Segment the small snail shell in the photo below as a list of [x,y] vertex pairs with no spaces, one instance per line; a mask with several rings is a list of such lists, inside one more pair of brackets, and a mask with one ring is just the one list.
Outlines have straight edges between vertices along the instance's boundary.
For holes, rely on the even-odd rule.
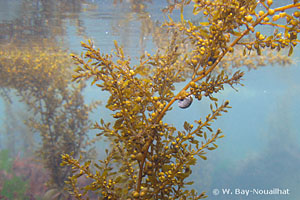
[[187,108],[192,104],[193,100],[192,96],[190,95],[188,96],[187,97],[183,99],[179,99],[178,102],[178,106],[183,109]]
[[209,63],[211,61],[213,65],[216,61],[217,59],[218,58],[211,57],[209,57],[208,60]]

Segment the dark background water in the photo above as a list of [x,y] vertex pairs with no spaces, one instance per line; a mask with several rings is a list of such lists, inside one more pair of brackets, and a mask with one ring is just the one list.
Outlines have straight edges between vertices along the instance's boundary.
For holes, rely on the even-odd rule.
[[[214,127],[222,129],[226,137],[218,141],[219,148],[213,152],[209,152],[207,161],[199,160],[193,171],[191,179],[195,181],[194,187],[200,192],[205,190],[211,199],[297,199],[300,195],[300,132],[299,128],[300,108],[299,102],[300,96],[300,88],[299,47],[296,47],[293,57],[294,64],[285,67],[281,66],[266,66],[255,70],[247,71],[243,81],[244,87],[238,87],[238,92],[226,87],[218,96],[221,101],[229,100],[232,107],[229,112],[216,121]],[[128,1],[114,5],[112,0],[92,1],[59,1],[66,4],[60,7],[50,4],[59,2],[49,0],[48,10],[43,7],[42,1],[16,0],[9,1],[0,0],[0,4],[1,42],[9,42],[12,37],[19,37],[25,40],[31,37],[57,38],[70,52],[81,53],[80,42],[89,38],[93,40],[96,47],[99,47],[102,52],[110,52],[114,47],[114,40],[124,46],[125,53],[132,58],[132,63],[136,63],[141,53],[145,51],[155,52],[156,45],[153,41],[155,26],[164,22],[166,16],[160,11],[167,5],[166,1],[155,1],[143,4],[145,8],[136,8]],[[167,121],[178,127],[182,127],[185,120],[192,122],[209,112],[208,101],[204,100],[200,102],[195,101],[191,107],[185,110],[175,107],[167,116]],[[291,194],[287,196],[233,196],[224,195],[212,196],[211,191],[215,188],[220,189],[224,188],[259,189],[270,189],[274,188],[289,189]],[[94,87],[88,87],[85,91],[85,97],[87,102],[98,99],[105,101],[107,94],[101,93]],[[103,105],[91,116],[91,120],[97,121],[101,118],[111,120],[110,114]],[[5,128],[7,115],[4,103],[1,99],[0,113],[1,125],[1,133]],[[0,149],[7,148],[4,137],[0,133]],[[286,3],[286,0],[274,0],[275,6]],[[23,109],[22,105],[14,103],[13,110]],[[103,144],[97,144],[100,157],[103,150]],[[179,19],[179,12],[175,11],[172,15],[174,20]],[[188,19],[193,17],[187,9],[185,17]],[[19,26],[24,31],[18,31],[15,27]],[[154,23],[150,27],[149,22]],[[32,28],[27,30],[28,25]]]

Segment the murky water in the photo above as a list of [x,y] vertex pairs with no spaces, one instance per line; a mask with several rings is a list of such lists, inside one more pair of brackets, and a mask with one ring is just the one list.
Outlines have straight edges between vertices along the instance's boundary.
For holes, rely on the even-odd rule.
[[[255,70],[247,71],[243,81],[244,87],[238,87],[238,92],[228,87],[217,96],[222,101],[229,100],[232,107],[229,112],[216,121],[214,127],[222,129],[226,137],[218,142],[219,148],[213,152],[209,152],[207,161],[199,161],[193,170],[194,175],[190,178],[195,181],[194,188],[201,192],[205,190],[211,199],[229,199],[226,195],[213,196],[212,192],[214,188],[267,189],[279,188],[284,189],[290,189],[290,196],[276,196],[277,199],[295,199],[299,196],[300,178],[300,132],[299,128],[300,108],[299,102],[300,96],[300,70],[299,65],[300,57],[298,46],[294,51],[293,57],[294,63],[289,66],[265,66]],[[30,44],[45,46],[50,44],[65,49],[66,54],[73,53],[80,54],[81,50],[80,41],[92,40],[96,48],[100,48],[102,52],[109,53],[114,47],[114,40],[124,47],[125,55],[131,57],[133,65],[137,63],[141,54],[145,51],[152,53],[161,45],[156,31],[167,16],[160,11],[167,6],[167,2],[158,0],[141,4],[127,1],[113,3],[113,0],[89,1],[71,0],[57,1],[23,0],[0,0],[0,40],[2,51],[16,44],[13,48],[22,49],[30,48]],[[26,150],[32,151],[37,148],[41,138],[32,135],[22,122],[26,116],[26,108],[13,91],[10,93],[11,103],[5,97],[10,88],[3,87],[0,111],[1,126],[0,133],[0,150],[9,149],[11,158],[19,158],[27,155]],[[192,106],[184,111],[176,107],[165,117],[168,122],[179,128],[183,126],[184,121],[192,122],[209,112],[208,101],[204,99],[200,102],[194,101]],[[88,86],[83,93],[87,103],[98,99],[105,101],[108,97],[106,93],[101,93],[97,88]],[[108,121],[113,119],[103,104],[91,115],[90,120],[94,122],[102,118]],[[99,157],[104,156],[103,141],[99,141],[96,147]],[[273,196],[259,196],[251,195],[246,199],[272,199]],[[171,15],[176,20],[181,19],[177,10]],[[285,1],[274,0],[276,6],[283,5]],[[186,19],[194,18],[191,13],[186,10]],[[230,199],[244,199],[245,196],[240,195]],[[31,139],[25,140],[30,137],[24,134],[30,134]],[[0,175],[0,186],[2,180]]]

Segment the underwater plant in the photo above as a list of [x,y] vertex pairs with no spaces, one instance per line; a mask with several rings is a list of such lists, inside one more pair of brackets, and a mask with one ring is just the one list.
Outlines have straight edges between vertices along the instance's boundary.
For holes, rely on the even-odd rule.
[[[242,55],[246,57],[254,52],[256,57],[264,56],[264,49],[275,50],[289,49],[288,56],[292,55],[294,48],[299,42],[297,38],[299,31],[300,3],[296,0],[292,3],[273,9],[273,1],[239,0],[223,1],[195,0],[193,14],[198,15],[202,13],[206,21],[200,22],[194,22],[184,19],[183,10],[185,5],[191,4],[191,0],[182,0],[175,7],[181,7],[181,20],[177,23],[171,18],[163,25],[170,30],[171,39],[167,47],[153,55],[147,53],[141,56],[139,64],[132,65],[130,59],[125,57],[123,50],[116,41],[114,54],[105,54],[98,49],[94,49],[91,41],[82,44],[85,51],[82,56],[71,55],[77,64],[76,73],[72,79],[79,82],[88,79],[92,79],[92,84],[111,94],[105,106],[113,112],[114,122],[109,124],[102,119],[93,126],[100,131],[98,135],[108,138],[111,143],[111,148],[106,150],[107,157],[94,164],[96,171],[91,169],[91,160],[81,165],[79,160],[68,154],[62,155],[62,166],[71,165],[73,174],[68,181],[70,193],[78,199],[84,199],[88,191],[94,191],[99,194],[99,199],[201,199],[207,197],[203,191],[199,194],[194,190],[185,187],[194,184],[186,179],[193,173],[191,168],[199,158],[206,160],[206,152],[218,148],[216,141],[224,136],[220,129],[213,130],[211,124],[220,116],[230,108],[228,100],[219,104],[215,94],[223,90],[225,85],[234,86],[239,85],[244,73],[220,62],[231,58],[242,49]],[[211,113],[202,119],[197,119],[194,123],[184,122],[183,130],[179,130],[172,125],[165,122],[164,118],[175,102],[184,103],[183,108],[191,106],[191,96],[198,101],[205,97],[213,101],[210,105]],[[81,188],[77,188],[77,179],[82,176],[92,179],[92,183]],[[258,25],[274,27],[274,33],[270,35],[256,31]],[[181,82],[186,84],[180,91],[175,93],[175,84]],[[236,66],[244,65],[250,67],[255,63],[240,63]],[[182,42],[189,44],[190,48],[181,48]],[[298,9],[291,14],[284,12],[290,9]]]
[[89,147],[92,142],[88,138],[87,132],[91,125],[88,119],[89,114],[99,102],[92,103],[88,105],[84,103],[82,92],[85,86],[84,84],[75,84],[71,82],[71,59],[65,51],[59,48],[51,41],[43,40],[45,41],[38,41],[27,44],[17,44],[13,43],[2,48],[0,52],[1,77],[0,86],[10,90],[18,96],[20,101],[26,104],[28,115],[25,123],[32,133],[37,133],[40,137],[40,145],[36,151],[37,158],[49,172],[49,178],[47,186],[54,193],[56,199],[67,199],[69,195],[63,190],[67,178],[71,172],[70,167],[64,167],[60,166],[62,153],[72,154],[76,157],[80,154],[85,158],[90,158],[94,152],[92,148]]
[[4,180],[4,182],[1,189],[0,194],[1,199],[8,200],[12,199],[21,200],[29,200],[30,198],[26,195],[26,191],[28,187],[28,185],[27,181],[23,181],[21,177],[17,176],[14,175],[12,178]]
[[9,151],[7,150],[1,150],[0,153],[1,160],[0,161],[0,168],[1,172],[2,170],[6,172],[9,172],[10,174],[12,167],[13,163],[12,160],[9,156]]
[[20,176],[16,175],[12,170],[14,162],[12,158],[9,155],[9,151],[7,150],[1,150],[0,153],[0,159],[1,157],[0,164],[0,198],[3,199],[9,199],[7,200],[14,199],[29,199],[26,193],[28,186],[28,181],[22,179],[22,175]]
[[45,171],[46,171],[41,164],[34,161],[34,158],[20,158],[19,156],[15,157],[11,157],[9,150],[1,150],[0,153],[0,199],[9,199],[7,200],[14,199],[38,199],[44,194],[47,189],[45,183],[48,179],[48,176]]

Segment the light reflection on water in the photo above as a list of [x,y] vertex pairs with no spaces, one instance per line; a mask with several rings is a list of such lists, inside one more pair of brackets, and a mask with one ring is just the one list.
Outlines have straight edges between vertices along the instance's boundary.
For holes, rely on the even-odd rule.
[[[208,191],[216,187],[253,186],[268,187],[289,187],[295,189],[300,186],[299,167],[300,163],[299,152],[300,132],[298,126],[300,106],[298,102],[300,97],[299,78],[300,72],[298,64],[284,68],[277,66],[270,66],[254,71],[250,71],[245,77],[243,83],[246,87],[239,87],[238,93],[228,88],[219,95],[221,101],[229,99],[233,108],[216,122],[214,126],[222,128],[226,137],[218,142],[219,148],[214,152],[209,152],[208,161],[199,161],[199,165],[194,169],[196,180],[195,187],[201,191],[204,187]],[[155,51],[152,34],[154,30],[147,30],[150,32],[140,32],[144,18],[151,19],[154,23],[159,20],[158,25],[165,20],[159,9],[163,8],[165,4],[155,0],[153,4],[147,4],[146,10],[138,10],[133,13],[130,4],[114,5],[109,1],[96,1],[83,4],[78,1],[74,4],[70,3],[61,8],[47,3],[47,9],[43,9],[42,5],[36,4],[27,4],[20,0],[8,1],[0,0],[0,17],[1,29],[0,42],[10,42],[10,40],[20,39],[24,41],[40,38],[50,38],[60,40],[70,52],[81,53],[80,41],[90,38],[94,41],[96,46],[103,52],[109,53],[113,48],[113,40],[117,40],[124,48],[126,54],[132,57],[132,62],[136,64],[138,56],[145,50],[151,53]],[[198,102],[194,101],[193,105],[185,111],[175,107],[167,116],[168,123],[173,123],[176,127],[182,127],[184,120],[192,122],[200,116],[203,118],[208,111],[207,105],[209,101],[205,100]],[[107,94],[101,95],[97,89],[88,87],[85,92],[87,101],[107,98]],[[111,119],[110,113],[102,106],[92,116],[92,120],[97,121],[101,117]],[[299,54],[295,51],[294,58],[299,61]],[[4,113],[4,104],[2,104],[0,113]],[[278,5],[285,1],[275,1]],[[289,166],[289,170],[279,170]],[[263,31],[274,31],[265,28]],[[5,118],[1,114],[1,119]],[[298,193],[294,189],[294,194]]]

